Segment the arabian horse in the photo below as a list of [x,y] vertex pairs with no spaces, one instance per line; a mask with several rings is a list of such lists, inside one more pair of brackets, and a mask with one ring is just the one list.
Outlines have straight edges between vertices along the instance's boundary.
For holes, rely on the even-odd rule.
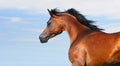
[[81,14],[76,10],[73,8],[67,10],[62,12],[57,9],[53,9],[49,10],[48,11],[51,17],[50,18],[48,22],[47,21],[47,26],[39,37],[39,38],[42,43],[46,43],[49,39],[54,37],[59,34],[60,34],[64,31],[66,31],[68,33],[70,40],[70,44],[71,42],[68,55],[69,53],[69,59],[72,65],[73,66],[120,66],[120,32],[112,33],[106,33],[102,31],[103,30],[99,28],[95,25],[93,25],[93,22],[95,21],[89,20],[85,17],[85,16]]

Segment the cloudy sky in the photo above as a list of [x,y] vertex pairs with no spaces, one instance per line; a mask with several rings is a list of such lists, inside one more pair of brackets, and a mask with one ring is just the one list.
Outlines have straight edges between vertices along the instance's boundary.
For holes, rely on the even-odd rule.
[[38,37],[42,31],[44,29],[49,18],[49,13],[48,15],[47,9],[59,8],[62,11],[66,10],[70,8],[74,8],[76,9],[86,16],[86,18],[92,20],[96,21],[95,25],[97,25],[101,28],[105,29],[104,32],[111,33],[120,31],[120,0],[42,0],[17,0],[0,0],[0,66],[69,66],[71,65],[68,59],[68,54],[69,44],[69,40],[68,36],[66,32],[64,32],[60,35],[59,35],[54,38],[49,40],[49,42],[45,44],[41,44],[39,41]]

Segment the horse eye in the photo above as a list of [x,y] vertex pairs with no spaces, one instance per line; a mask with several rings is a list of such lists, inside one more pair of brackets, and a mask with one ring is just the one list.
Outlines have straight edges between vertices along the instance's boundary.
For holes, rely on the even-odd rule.
[[47,24],[47,26],[50,26],[51,22],[48,21]]

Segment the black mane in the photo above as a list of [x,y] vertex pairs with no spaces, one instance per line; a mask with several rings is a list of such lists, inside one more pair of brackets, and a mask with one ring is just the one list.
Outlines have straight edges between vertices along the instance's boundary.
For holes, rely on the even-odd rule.
[[91,24],[95,21],[89,20],[88,20],[84,17],[85,16],[81,14],[76,10],[72,8],[70,9],[69,9],[63,12],[61,12],[57,9],[55,9],[51,10],[52,13],[56,15],[60,13],[67,13],[72,15],[75,16],[78,21],[82,24],[88,27],[92,30],[95,31],[97,31],[104,30],[97,27],[98,26]]

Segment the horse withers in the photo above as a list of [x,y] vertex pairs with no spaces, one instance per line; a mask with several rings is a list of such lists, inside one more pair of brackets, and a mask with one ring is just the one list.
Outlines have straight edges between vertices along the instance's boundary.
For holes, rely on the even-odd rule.
[[103,30],[92,24],[94,22],[92,21],[87,19],[81,14],[77,11],[74,9],[72,8],[60,13],[59,9],[58,11],[57,9],[49,10],[48,11],[51,17],[50,18],[48,22],[47,21],[47,26],[39,37],[39,38],[42,43],[46,43],[49,39],[54,37],[59,34],[60,34],[64,31],[66,31],[68,33],[70,40],[71,45],[70,43],[69,55],[69,59],[72,64],[72,66],[120,66],[120,32],[108,34],[101,31]]

